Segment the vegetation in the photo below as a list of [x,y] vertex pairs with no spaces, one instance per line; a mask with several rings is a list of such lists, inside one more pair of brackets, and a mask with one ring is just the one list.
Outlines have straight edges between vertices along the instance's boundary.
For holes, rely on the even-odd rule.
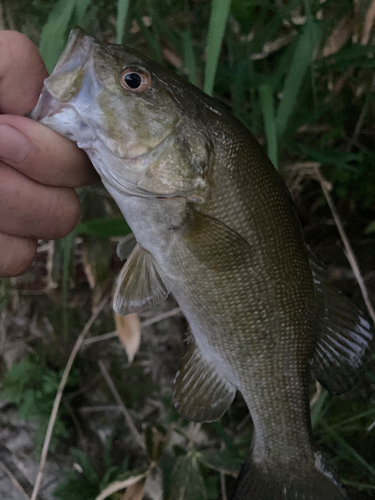
[[[331,281],[364,308],[359,288],[343,252],[343,247],[321,187],[317,170],[324,176],[358,260],[373,303],[375,296],[374,258],[375,252],[375,154],[374,150],[375,86],[375,60],[374,1],[330,0],[57,0],[4,0],[1,7],[3,28],[20,30],[38,44],[48,70],[52,69],[65,44],[70,29],[79,24],[92,35],[107,42],[126,43],[167,66],[222,101],[255,134],[289,186],[305,230],[306,241],[330,268]],[[163,491],[165,499],[224,499],[250,446],[252,429],[246,406],[239,395],[220,422],[198,426],[180,419],[170,402],[172,380],[180,359],[182,334],[187,325],[176,316],[156,327],[154,341],[146,336],[132,366],[125,362],[117,339],[84,345],[78,355],[79,372],[73,370],[54,430],[54,439],[60,438],[64,454],[73,446],[72,459],[78,466],[54,494],[60,500],[93,500],[116,480],[129,492],[127,497],[109,492],[110,498],[141,498],[146,487],[146,498],[152,498],[150,491]],[[9,343],[19,339],[35,354],[23,360],[25,349],[20,350],[16,364],[2,356],[0,368],[4,378],[1,396],[17,404],[20,414],[38,421],[39,430],[45,429],[61,375],[75,340],[103,296],[107,296],[121,265],[114,252],[117,239],[130,231],[101,185],[80,190],[82,219],[72,235],[55,243],[41,242],[36,263],[25,277],[0,281],[0,318]],[[375,372],[373,363],[360,385],[345,395],[333,398],[323,390],[314,400],[311,419],[317,440],[331,460],[353,499],[375,498]],[[111,405],[114,397],[100,374],[97,359],[102,358],[144,445],[125,426],[117,408],[101,421],[81,411],[89,405]],[[115,330],[115,320],[107,303],[92,328],[92,336]],[[112,440],[94,433],[92,422],[111,434]],[[172,352],[161,350],[166,340]],[[311,395],[315,394],[315,382],[311,380]],[[32,327],[15,328],[22,322]]]

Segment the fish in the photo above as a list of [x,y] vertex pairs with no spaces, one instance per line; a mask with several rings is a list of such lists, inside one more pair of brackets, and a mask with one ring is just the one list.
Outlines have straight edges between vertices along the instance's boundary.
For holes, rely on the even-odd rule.
[[191,327],[187,348],[175,380],[173,401],[181,416],[196,422],[208,422],[220,419],[240,390],[255,424],[252,445],[234,486],[232,500],[341,500],[349,498],[332,467],[315,444],[311,429],[307,373],[312,369],[318,381],[334,395],[346,392],[356,385],[370,358],[374,328],[359,308],[330,284],[326,270],[306,245],[291,197],[282,179],[251,132],[220,103],[167,69],[129,47],[101,43],[78,28],[71,32],[67,45],[51,75],[46,79],[38,102],[30,117],[77,143],[87,154],[135,235],[136,243],[119,275],[113,304],[116,312],[122,315],[142,311],[161,302],[172,292]]

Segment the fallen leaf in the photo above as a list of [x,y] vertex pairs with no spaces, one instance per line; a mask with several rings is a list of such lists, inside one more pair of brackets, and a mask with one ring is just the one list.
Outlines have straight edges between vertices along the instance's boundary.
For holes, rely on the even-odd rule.
[[123,317],[115,312],[115,321],[117,334],[125,349],[130,363],[133,361],[134,357],[137,352],[139,348],[141,336],[141,332],[140,321],[139,317],[137,313],[128,314],[127,316]]
[[137,483],[132,485],[127,488],[124,494],[121,498],[121,500],[142,500],[144,496],[145,482],[145,478]]
[[123,489],[128,488],[133,485],[145,478],[148,473],[149,472],[139,475],[131,477],[123,481],[116,481],[107,486],[94,500],[103,500],[107,498],[114,493]]
[[370,34],[372,29],[374,25],[375,17],[375,0],[372,0],[371,4],[366,14],[366,15],[361,43],[363,45],[367,45],[370,39]]
[[338,52],[349,40],[352,34],[353,30],[354,22],[352,17],[348,15],[343,17],[338,24],[334,29],[331,34],[328,38],[325,46],[323,50],[323,56],[325,57],[330,56]]

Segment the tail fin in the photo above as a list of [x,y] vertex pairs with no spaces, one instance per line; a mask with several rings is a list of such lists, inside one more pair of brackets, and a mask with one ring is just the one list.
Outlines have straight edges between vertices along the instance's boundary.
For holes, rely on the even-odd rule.
[[308,469],[306,464],[301,463],[299,469],[294,471],[289,467],[282,468],[275,465],[273,470],[269,464],[266,468],[263,464],[254,463],[250,455],[244,463],[236,482],[234,491],[231,500],[349,500],[348,496],[340,484],[332,468],[319,452],[315,452],[315,463],[311,461]]

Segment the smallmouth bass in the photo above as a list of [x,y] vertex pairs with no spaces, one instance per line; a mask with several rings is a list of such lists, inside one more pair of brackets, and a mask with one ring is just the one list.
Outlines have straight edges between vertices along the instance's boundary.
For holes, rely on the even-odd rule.
[[175,382],[174,403],[182,417],[199,422],[218,420],[231,404],[237,389],[242,393],[253,419],[254,433],[252,448],[236,482],[233,500],[340,500],[348,498],[331,467],[314,444],[311,430],[307,380],[309,364],[322,385],[335,394],[347,391],[356,384],[371,353],[372,332],[370,325],[353,303],[327,283],[324,269],[306,247],[290,196],[282,180],[252,134],[218,102],[156,63],[126,47],[101,44],[77,28],[72,31],[65,51],[45,84],[32,117],[74,141],[85,150],[133,231],[137,242],[119,277],[114,302],[114,309],[123,315],[144,310],[162,301],[172,292],[189,322],[192,335]]

